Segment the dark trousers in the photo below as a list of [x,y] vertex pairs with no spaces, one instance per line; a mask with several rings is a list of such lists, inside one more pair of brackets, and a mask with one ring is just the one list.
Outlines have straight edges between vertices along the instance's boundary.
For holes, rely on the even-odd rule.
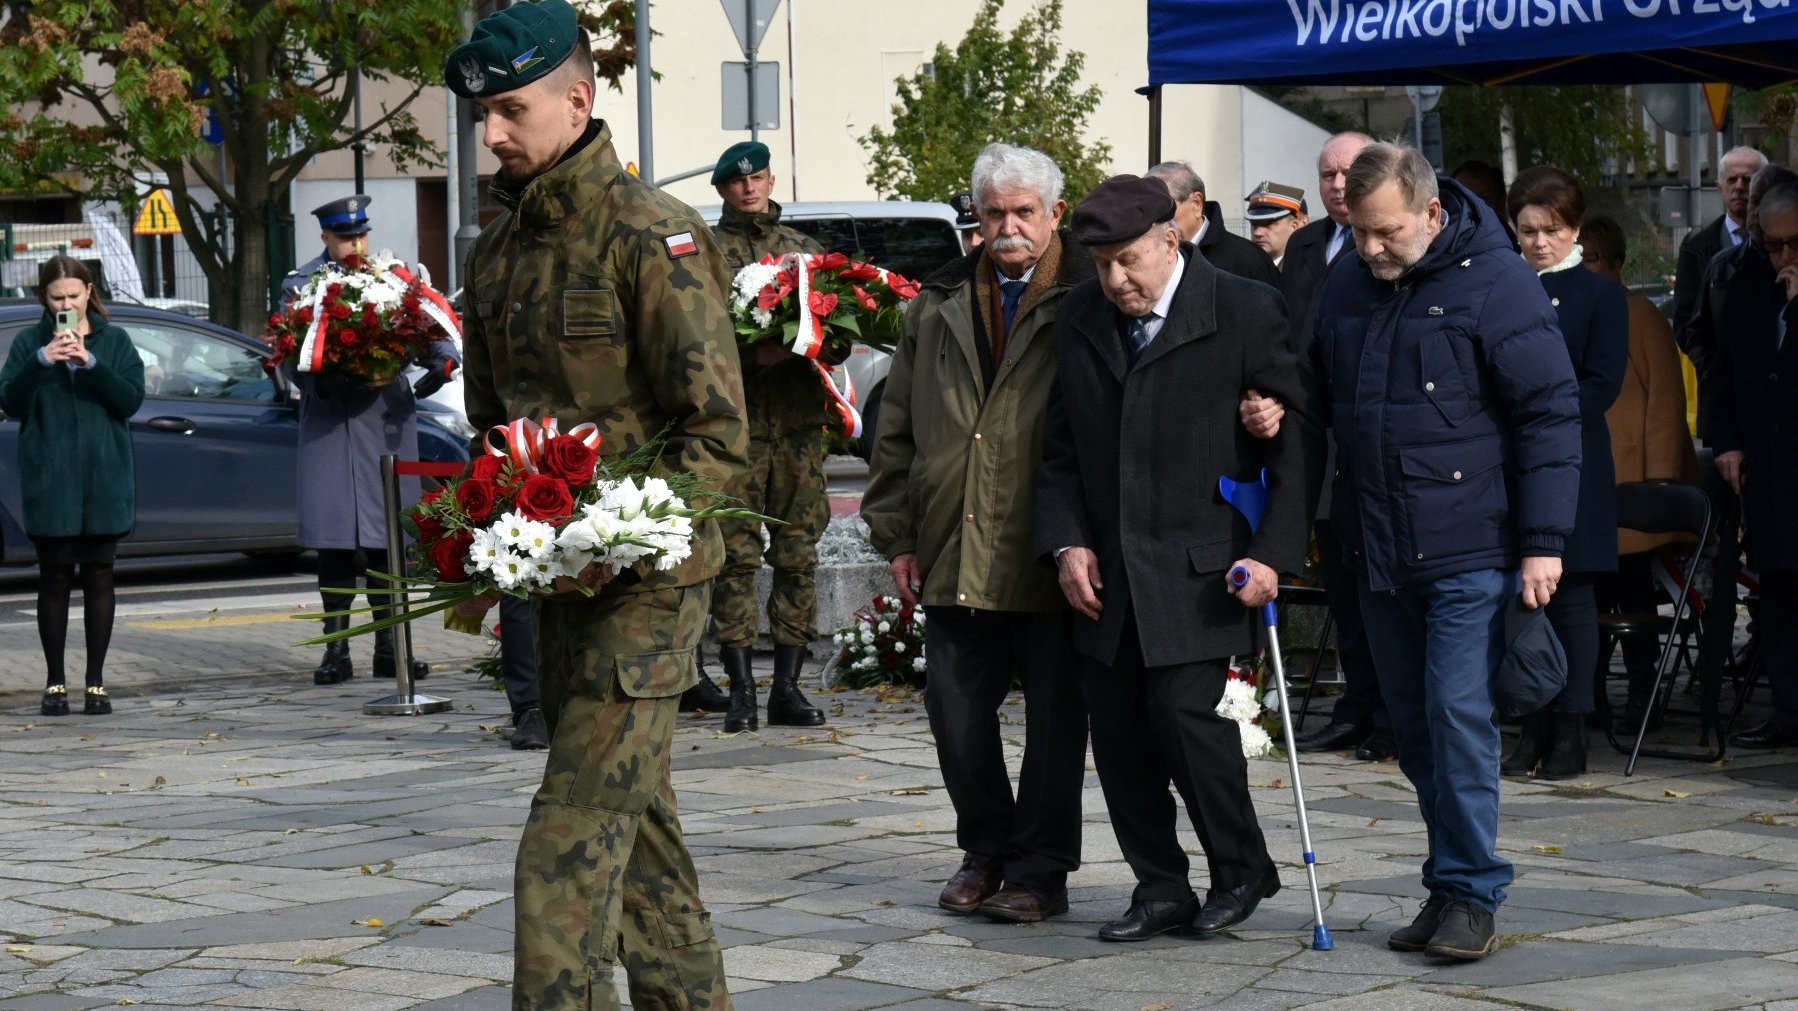
[[[1652,613],[1666,597],[1655,584],[1652,567],[1657,554],[1653,552],[1620,555],[1618,572],[1598,574],[1595,582],[1596,604],[1599,612]],[[1657,635],[1650,632],[1625,637],[1619,640],[1631,686],[1645,692],[1653,680],[1661,651]],[[1611,655],[1597,656],[1594,671],[1594,702],[1602,693],[1603,678],[1608,677]]]
[[1761,573],[1759,613],[1756,622],[1761,641],[1761,660],[1766,679],[1770,686],[1774,706],[1773,723],[1798,727],[1798,573]]
[[[957,815],[957,840],[970,862],[1000,868],[1007,883],[1047,892],[1063,888],[1067,874],[1078,867],[1087,723],[1078,685],[1078,665],[1072,646],[1071,611],[1039,613],[980,611],[941,607],[929,609],[926,706],[945,786]],[[1009,690],[1014,669],[1021,675],[1026,706],[1025,747],[1015,798],[1005,764],[998,711]]]
[[536,646],[530,600],[502,595],[500,601],[500,648],[503,685],[514,720],[526,711],[541,708]]
[[1593,573],[1580,573],[1563,576],[1547,607],[1548,618],[1565,653],[1568,667],[1567,682],[1555,708],[1562,712],[1591,713],[1595,705],[1595,675],[1599,645],[1598,616]]
[[1332,712],[1331,723],[1389,729],[1391,722],[1383,699],[1360,605],[1360,578],[1347,566],[1343,548],[1331,521],[1324,519],[1315,521],[1314,531],[1321,562],[1322,576],[1334,628],[1339,665],[1346,682]]
[[1246,765],[1237,724],[1215,712],[1227,679],[1227,662],[1222,659],[1151,668],[1145,667],[1133,616],[1127,616],[1117,655],[1110,665],[1083,656],[1082,687],[1090,715],[1095,763],[1119,847],[1138,881],[1132,901],[1181,901],[1193,893],[1188,877],[1190,863],[1176,836],[1176,807],[1167,787],[1171,781],[1182,797],[1207,859],[1211,890],[1233,889],[1258,879],[1273,866],[1246,785]]

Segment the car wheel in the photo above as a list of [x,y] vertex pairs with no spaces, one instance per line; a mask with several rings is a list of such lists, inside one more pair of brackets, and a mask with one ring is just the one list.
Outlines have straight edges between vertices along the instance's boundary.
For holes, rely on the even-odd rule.
[[865,461],[871,461],[880,409],[884,391],[884,381],[873,390],[869,396],[865,406],[861,411],[863,426],[863,435],[858,441],[857,454]]

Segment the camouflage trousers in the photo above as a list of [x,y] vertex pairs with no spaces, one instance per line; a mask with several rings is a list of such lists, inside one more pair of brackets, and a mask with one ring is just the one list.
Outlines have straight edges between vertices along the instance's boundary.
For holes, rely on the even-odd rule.
[[516,934],[513,1011],[614,1011],[621,1006],[612,975],[617,963],[627,970],[632,1006],[640,1011],[731,1011],[719,948],[698,893],[696,870],[683,840],[670,779],[670,753],[678,696],[697,681],[694,653],[708,609],[705,586],[617,596],[534,601],[543,709],[552,737],[545,772],[521,838],[515,873]]
[[727,647],[753,647],[757,634],[755,578],[765,560],[774,572],[768,614],[773,641],[778,645],[804,645],[819,637],[815,628],[817,544],[831,518],[824,473],[822,444],[818,430],[809,429],[790,434],[751,433],[748,468],[731,492],[753,510],[785,522],[768,527],[769,542],[764,550],[760,523],[720,520],[725,547],[725,564],[713,585],[712,616],[719,645]]

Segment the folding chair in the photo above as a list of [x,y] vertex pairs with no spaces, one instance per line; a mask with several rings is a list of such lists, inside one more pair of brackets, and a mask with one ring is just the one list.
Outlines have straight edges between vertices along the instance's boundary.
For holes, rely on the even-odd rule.
[[1631,775],[1640,755],[1707,761],[1719,759],[1725,746],[1721,728],[1716,726],[1716,706],[1700,706],[1704,740],[1715,729],[1719,737],[1715,754],[1642,750],[1643,741],[1656,711],[1664,708],[1663,681],[1670,686],[1678,668],[1676,658],[1684,658],[1686,646],[1697,632],[1703,602],[1696,597],[1695,580],[1713,535],[1711,502],[1703,490],[1695,486],[1675,483],[1634,482],[1617,485],[1618,526],[1653,534],[1680,533],[1692,535],[1698,542],[1672,586],[1673,613],[1671,617],[1658,613],[1615,613],[1599,615],[1600,634],[1611,642],[1630,635],[1654,634],[1663,640],[1655,676],[1633,743],[1626,749],[1611,728],[1605,734],[1613,747],[1630,755],[1624,774]]
[[[1327,593],[1321,586],[1281,584],[1278,588],[1282,627],[1286,624],[1285,617],[1288,607],[1322,607],[1325,615],[1315,642],[1307,674],[1305,691],[1293,725],[1295,734],[1301,730],[1307,717],[1314,692],[1319,683],[1321,662],[1333,629],[1333,614],[1328,608],[1329,601]],[[1326,683],[1340,683],[1340,680],[1333,680]]]

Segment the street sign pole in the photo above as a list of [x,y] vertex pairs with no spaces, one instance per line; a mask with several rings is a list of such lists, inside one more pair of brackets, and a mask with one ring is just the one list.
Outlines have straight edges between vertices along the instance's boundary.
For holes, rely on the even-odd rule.
[[653,81],[650,52],[651,37],[649,0],[635,0],[635,49],[638,125],[639,136],[638,161],[640,178],[653,184],[655,180],[653,146],[653,106],[651,89]]

